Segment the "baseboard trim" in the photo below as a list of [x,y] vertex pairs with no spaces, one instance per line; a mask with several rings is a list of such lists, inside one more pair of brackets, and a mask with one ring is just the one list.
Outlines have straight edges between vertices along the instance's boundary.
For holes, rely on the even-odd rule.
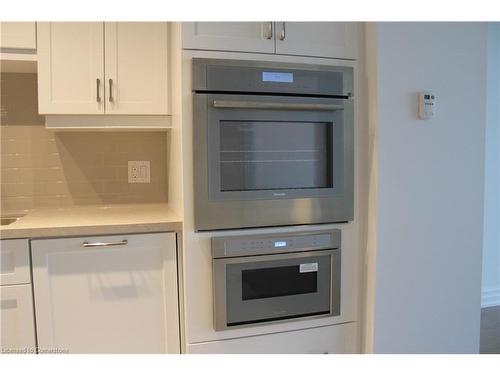
[[482,291],[481,296],[481,306],[482,308],[500,305],[500,287],[498,288],[490,288]]

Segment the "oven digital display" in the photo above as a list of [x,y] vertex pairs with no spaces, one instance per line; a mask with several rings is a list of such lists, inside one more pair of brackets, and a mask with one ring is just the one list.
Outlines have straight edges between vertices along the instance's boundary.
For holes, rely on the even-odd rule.
[[275,242],[274,243],[274,247],[285,247],[287,246],[287,242],[285,241],[277,241]]
[[293,83],[294,80],[293,73],[283,72],[267,72],[263,71],[262,74],[262,81],[265,82],[274,82],[289,83]]

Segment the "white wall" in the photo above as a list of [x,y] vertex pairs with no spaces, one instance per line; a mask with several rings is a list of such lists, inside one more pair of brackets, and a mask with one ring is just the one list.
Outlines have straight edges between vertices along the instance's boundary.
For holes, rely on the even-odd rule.
[[[377,353],[477,353],[479,349],[481,262],[483,227],[484,147],[485,115],[486,25],[478,23],[380,23],[373,27],[375,48],[367,48],[376,54],[376,89],[376,110],[372,111],[376,125],[376,221],[374,233],[369,234],[376,243],[369,256],[375,257],[367,285],[372,286],[375,304],[372,316],[367,319],[367,332],[372,332],[372,341],[364,345]],[[434,90],[439,102],[435,119],[423,121],[416,118],[416,92],[428,89]]]
[[482,307],[500,305],[500,148],[500,27],[499,23],[489,25],[488,34],[487,98],[486,103],[487,108],[486,120],[485,187],[484,210],[484,233],[482,279],[482,298],[481,303]]

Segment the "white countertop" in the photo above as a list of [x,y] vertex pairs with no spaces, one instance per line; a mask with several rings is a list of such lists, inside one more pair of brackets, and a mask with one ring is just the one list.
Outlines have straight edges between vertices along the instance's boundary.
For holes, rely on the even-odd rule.
[[[40,208],[32,210],[15,222],[9,225],[0,226],[0,238],[4,239],[23,238],[32,238],[87,235],[102,235],[124,233],[145,233],[171,231],[182,231],[182,221],[168,208],[167,204],[128,204],[124,205],[108,205],[78,206],[63,208]],[[6,213],[2,212],[3,217],[10,216]]]

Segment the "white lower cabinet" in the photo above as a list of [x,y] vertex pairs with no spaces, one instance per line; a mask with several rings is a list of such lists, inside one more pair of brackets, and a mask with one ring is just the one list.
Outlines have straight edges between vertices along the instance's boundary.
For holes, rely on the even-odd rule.
[[32,240],[33,277],[38,345],[40,349],[55,349],[77,353],[180,353],[176,248],[176,235],[172,233]]
[[33,309],[32,288],[31,284],[24,284],[22,285],[12,285],[0,286],[0,312],[1,322],[0,345],[2,354],[25,353],[35,353],[36,342],[35,339],[34,314]]
[[356,339],[357,335],[357,330],[356,323],[342,324],[287,332],[241,338],[199,343],[195,344],[190,344],[188,350],[190,354],[304,354],[346,354],[357,353]]
[[0,353],[35,353],[36,347],[32,290],[30,271],[29,248],[28,240],[0,240],[0,319],[1,323],[0,338]]

